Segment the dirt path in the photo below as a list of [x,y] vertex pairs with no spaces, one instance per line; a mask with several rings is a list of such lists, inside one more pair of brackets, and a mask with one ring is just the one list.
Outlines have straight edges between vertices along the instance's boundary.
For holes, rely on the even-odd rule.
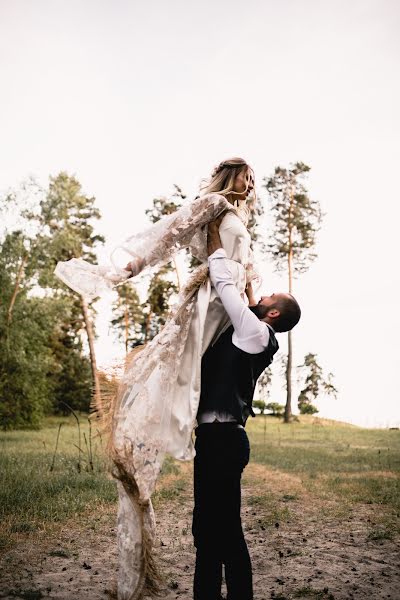
[[[376,533],[376,524],[383,508],[370,505],[354,505],[350,508],[332,500],[322,500],[310,495],[299,478],[267,469],[252,463],[247,467],[243,485],[243,523],[253,565],[255,600],[279,599],[364,600],[386,599],[400,600],[400,538],[388,539]],[[115,588],[115,575],[117,566],[115,508],[111,507],[78,523],[69,523],[55,536],[42,537],[34,542],[27,539],[2,557],[0,569],[0,599],[23,598],[29,600],[48,598],[63,600],[107,600]],[[194,565],[194,552],[191,533],[192,494],[191,489],[191,465],[182,465],[180,474],[166,477],[156,499],[158,534],[156,553],[166,578],[165,600],[190,600]]]

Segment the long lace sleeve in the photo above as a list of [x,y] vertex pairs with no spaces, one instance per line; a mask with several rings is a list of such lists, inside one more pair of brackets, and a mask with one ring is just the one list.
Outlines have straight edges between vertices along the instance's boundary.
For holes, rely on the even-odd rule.
[[125,250],[133,259],[133,271],[135,276],[146,267],[167,262],[177,251],[190,245],[193,237],[205,225],[214,219],[225,210],[234,209],[225,198],[218,194],[209,194],[198,198],[186,204],[174,213],[165,217],[142,232],[131,236],[116,248],[111,255],[111,265],[107,266],[91,264],[80,258],[58,263],[54,273],[67,285],[72,289],[90,300],[107,290],[112,290],[114,286],[128,279],[129,272],[116,266],[113,262],[113,253],[119,248]]
[[119,246],[133,257],[139,257],[141,261],[141,268],[166,262],[178,251],[189,246],[194,236],[200,228],[216,218],[223,210],[233,210],[232,205],[222,196],[218,194],[209,194],[184,205],[177,211],[165,217],[147,229],[132,236]]

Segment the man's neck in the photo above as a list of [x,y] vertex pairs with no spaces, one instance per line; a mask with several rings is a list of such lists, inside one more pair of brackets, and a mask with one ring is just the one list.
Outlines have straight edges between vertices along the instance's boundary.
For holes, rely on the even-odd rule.
[[264,323],[270,327],[274,333],[276,333],[274,328],[271,322],[268,318],[268,317],[264,319],[261,319]]

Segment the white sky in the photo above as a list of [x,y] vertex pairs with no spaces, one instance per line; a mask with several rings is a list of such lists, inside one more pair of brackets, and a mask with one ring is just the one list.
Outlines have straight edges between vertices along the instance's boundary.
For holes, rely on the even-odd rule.
[[[295,363],[300,363],[306,352],[316,352],[324,369],[334,371],[340,399],[320,402],[322,415],[368,425],[399,425],[400,320],[399,311],[400,278],[398,265],[400,89],[400,4],[395,0],[284,0],[154,1],[90,0],[0,0],[0,189],[16,186],[30,173],[45,185],[48,177],[64,169],[78,177],[86,193],[95,196],[103,216],[101,228],[108,241],[100,260],[107,261],[108,251],[119,240],[144,227],[144,210],[155,196],[169,193],[176,182],[192,197],[202,176],[206,176],[217,162],[232,155],[244,156],[254,167],[258,183],[276,167],[301,159],[312,167],[308,188],[326,213],[317,248],[319,259],[296,283],[295,292],[303,308],[303,318],[294,335]],[[121,352],[107,330],[104,309],[97,348],[102,363]],[[285,290],[287,281],[275,276],[273,266],[266,264],[263,291]],[[275,383],[272,399],[284,402],[284,392]]]

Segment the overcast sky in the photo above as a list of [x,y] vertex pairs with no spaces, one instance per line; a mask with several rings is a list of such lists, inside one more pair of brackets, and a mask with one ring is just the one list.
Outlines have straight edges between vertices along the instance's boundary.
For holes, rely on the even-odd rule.
[[[261,188],[262,178],[271,174],[275,166],[302,160],[312,168],[307,184],[311,196],[319,201],[326,216],[317,242],[318,261],[295,284],[295,291],[303,310],[302,321],[294,332],[295,364],[301,363],[305,353],[316,352],[325,371],[333,371],[340,398],[320,401],[321,415],[368,425],[400,425],[399,392],[400,354],[399,184],[400,82],[400,4],[395,0],[252,0],[154,1],[88,0],[0,0],[0,190],[16,187],[27,175],[33,175],[45,186],[49,177],[64,169],[78,177],[86,193],[95,196],[103,217],[100,227],[108,241],[98,260],[106,262],[111,247],[146,224],[144,212],[155,196],[169,193],[175,182],[191,197],[196,194],[198,183],[220,161],[233,155],[244,156],[254,167],[261,197],[268,203]],[[97,349],[102,364],[119,355],[121,350],[107,331],[105,304],[103,300]],[[285,290],[288,283],[274,272],[273,264],[264,264],[264,292]],[[275,382],[272,399],[284,402],[282,383]]]

